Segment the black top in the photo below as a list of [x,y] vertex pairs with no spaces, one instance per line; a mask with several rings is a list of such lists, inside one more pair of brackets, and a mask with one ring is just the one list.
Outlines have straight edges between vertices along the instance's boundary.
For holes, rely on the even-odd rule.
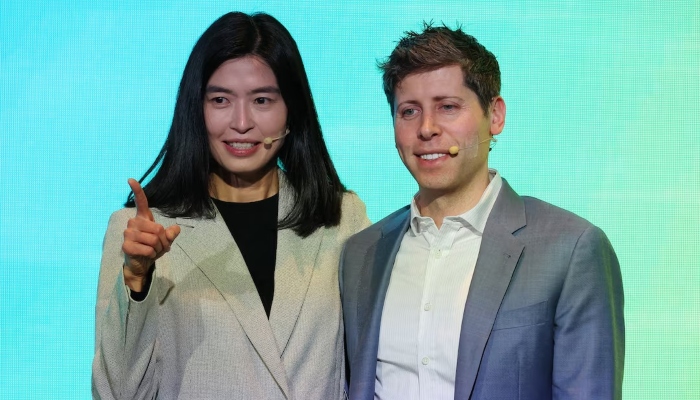
[[216,206],[227,225],[243,257],[258,292],[267,315],[269,319],[273,299],[274,287],[274,275],[276,259],[278,215],[278,208],[279,196],[277,194],[264,200],[247,203],[239,203],[227,202],[212,198]]

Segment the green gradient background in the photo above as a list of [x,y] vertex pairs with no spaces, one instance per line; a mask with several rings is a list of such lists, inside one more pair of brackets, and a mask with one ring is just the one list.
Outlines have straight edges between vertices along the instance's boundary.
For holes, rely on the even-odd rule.
[[363,198],[374,221],[408,202],[416,187],[395,153],[389,111],[374,62],[388,54],[403,31],[420,28],[422,20],[460,24],[498,56],[503,76],[503,93],[508,109],[506,126],[490,161],[520,194],[533,195],[580,214],[605,230],[619,255],[626,293],[627,351],[624,386],[624,399],[700,399],[700,32],[700,1],[388,1],[332,3],[325,1],[200,1],[195,8],[189,1],[3,1],[0,10],[0,399],[89,398],[94,327],[93,310],[102,239],[109,214],[120,206],[127,194],[126,178],[140,176],[155,157],[166,136],[181,73],[194,41],[215,18],[232,9],[269,12],[282,21],[296,38],[302,52],[329,147],[344,182]]

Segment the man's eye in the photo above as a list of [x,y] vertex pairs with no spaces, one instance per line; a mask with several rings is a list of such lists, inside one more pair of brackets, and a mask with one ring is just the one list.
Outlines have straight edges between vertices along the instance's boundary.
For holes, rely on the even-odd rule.
[[260,105],[265,105],[271,103],[271,99],[263,97],[259,97],[254,100],[254,103]]
[[216,104],[224,104],[226,102],[226,98],[222,97],[215,97],[211,100]]

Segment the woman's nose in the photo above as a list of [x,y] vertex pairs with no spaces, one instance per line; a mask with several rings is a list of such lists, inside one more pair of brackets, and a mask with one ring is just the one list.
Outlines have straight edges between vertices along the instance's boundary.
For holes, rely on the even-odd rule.
[[252,117],[248,108],[245,104],[240,103],[233,106],[230,118],[230,128],[240,133],[244,133],[248,131],[254,127],[254,122]]

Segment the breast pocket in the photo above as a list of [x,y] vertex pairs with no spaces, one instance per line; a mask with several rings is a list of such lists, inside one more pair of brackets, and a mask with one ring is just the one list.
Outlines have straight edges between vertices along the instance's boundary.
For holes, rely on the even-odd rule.
[[545,323],[547,319],[547,301],[543,301],[535,304],[515,309],[500,311],[498,313],[493,326],[493,331],[504,329],[508,329],[535,325]]

